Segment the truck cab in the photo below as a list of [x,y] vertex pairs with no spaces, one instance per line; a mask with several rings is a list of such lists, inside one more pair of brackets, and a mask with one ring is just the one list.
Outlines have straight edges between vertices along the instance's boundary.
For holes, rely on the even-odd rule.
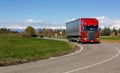
[[80,31],[81,35],[81,42],[99,42],[99,29],[98,20],[94,18],[83,18],[80,20],[81,22],[80,26],[81,24],[80,28],[81,26],[81,33]]

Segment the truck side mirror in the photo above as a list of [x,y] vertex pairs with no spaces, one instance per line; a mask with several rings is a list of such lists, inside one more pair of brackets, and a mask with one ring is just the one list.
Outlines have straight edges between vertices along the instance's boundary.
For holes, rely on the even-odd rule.
[[98,31],[101,31],[101,28],[98,28]]
[[101,28],[99,28],[99,31],[101,31]]

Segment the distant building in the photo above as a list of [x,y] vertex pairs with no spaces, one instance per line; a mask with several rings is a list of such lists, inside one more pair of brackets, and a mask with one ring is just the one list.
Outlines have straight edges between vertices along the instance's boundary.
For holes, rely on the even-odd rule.
[[42,32],[47,34],[52,33],[52,29],[43,29]]
[[65,36],[66,34],[66,30],[58,29],[54,29],[56,30],[50,29],[45,28],[43,29],[39,29],[40,34],[44,36],[50,37],[53,36],[57,36],[55,37],[60,36]]

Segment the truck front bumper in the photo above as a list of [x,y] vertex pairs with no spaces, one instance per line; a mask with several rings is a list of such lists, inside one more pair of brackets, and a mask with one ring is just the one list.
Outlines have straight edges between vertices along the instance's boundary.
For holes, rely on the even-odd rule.
[[82,42],[90,43],[91,42],[98,43],[99,41],[99,39],[92,40],[84,39],[83,38]]

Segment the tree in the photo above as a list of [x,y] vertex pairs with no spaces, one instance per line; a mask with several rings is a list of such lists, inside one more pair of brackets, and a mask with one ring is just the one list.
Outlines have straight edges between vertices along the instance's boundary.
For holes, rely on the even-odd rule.
[[120,33],[120,27],[118,30],[118,33]]
[[11,30],[6,28],[0,28],[0,33],[11,33]]
[[32,26],[28,26],[25,30],[25,32],[29,33],[30,35],[34,35],[35,34],[35,30]]
[[101,34],[104,36],[109,36],[111,32],[110,28],[108,27],[109,28],[105,27],[102,32]]
[[113,33],[114,31],[115,35],[117,35],[117,31],[114,27],[112,31]]

